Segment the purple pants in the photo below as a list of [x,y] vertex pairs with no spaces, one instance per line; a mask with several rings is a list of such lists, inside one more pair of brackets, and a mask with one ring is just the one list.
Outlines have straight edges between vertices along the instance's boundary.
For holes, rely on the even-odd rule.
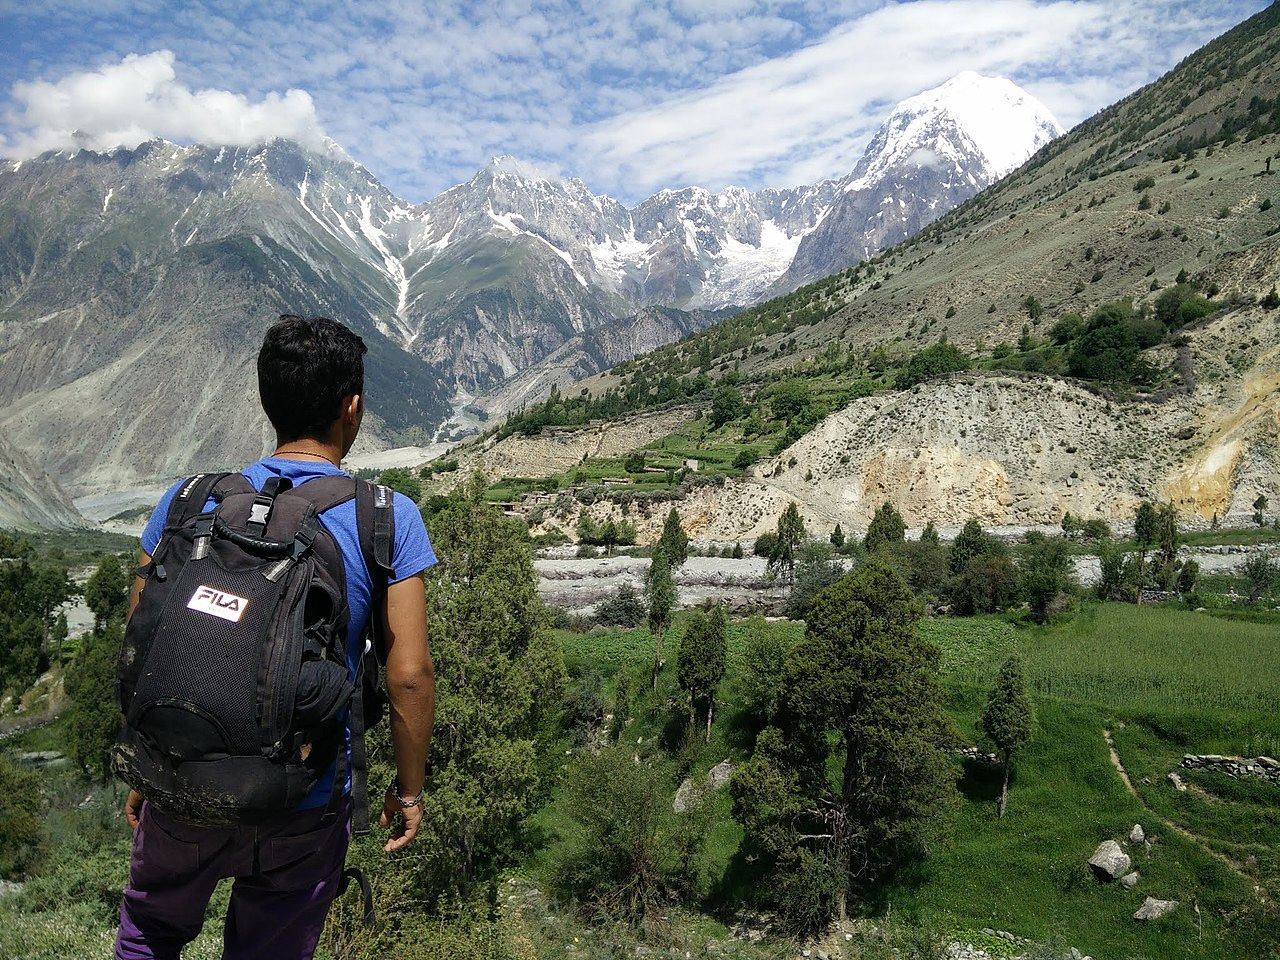
[[124,893],[114,960],[177,960],[183,947],[200,933],[209,900],[219,880],[235,877],[224,927],[224,960],[309,960],[313,955],[330,905],[338,888],[350,837],[350,798],[346,798],[334,821],[322,823],[323,809],[301,811],[270,825],[230,827],[198,827],[179,822],[145,803],[133,840],[129,883]]

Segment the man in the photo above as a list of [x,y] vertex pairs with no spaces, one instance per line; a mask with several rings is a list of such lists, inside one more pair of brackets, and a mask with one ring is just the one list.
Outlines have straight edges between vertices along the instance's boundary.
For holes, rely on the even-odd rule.
[[[351,829],[351,799],[346,795],[336,818],[324,818],[336,770],[331,766],[295,811],[258,826],[204,827],[179,822],[131,791],[125,803],[125,816],[134,834],[129,884],[124,893],[116,959],[173,958],[200,932],[209,898],[220,878],[235,878],[223,933],[227,960],[311,958],[341,877]],[[381,616],[386,646],[385,674],[397,777],[386,790],[379,823],[385,828],[401,823],[383,847],[389,852],[404,848],[417,834],[434,711],[433,667],[427,641],[423,571],[436,561],[417,507],[406,496],[394,495],[395,537],[383,609],[371,610],[374,584],[359,543],[354,500],[333,508],[319,517],[343,553],[350,618],[347,639],[348,666],[353,678],[369,616]],[[339,464],[357,437],[363,415],[363,340],[339,322],[319,317],[282,316],[266,333],[258,358],[259,397],[278,438],[273,454],[241,471],[257,490],[271,477],[284,477],[297,486],[317,477],[343,475]],[[159,502],[142,536],[142,564],[146,566],[160,539],[169,507],[181,484],[175,484]],[[145,583],[138,577],[130,601],[131,616]]]

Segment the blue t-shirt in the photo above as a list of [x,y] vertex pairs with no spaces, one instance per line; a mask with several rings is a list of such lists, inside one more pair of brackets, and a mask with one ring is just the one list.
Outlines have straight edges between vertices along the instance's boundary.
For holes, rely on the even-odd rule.
[[[351,500],[321,514],[320,521],[334,539],[342,554],[347,583],[347,598],[350,614],[347,641],[348,666],[353,678],[362,649],[361,639],[371,612],[372,579],[366,566],[357,531],[355,501]],[[389,582],[395,583],[418,574],[435,563],[436,559],[418,509],[408,497],[395,492],[393,501],[394,541],[391,561],[394,572]],[[241,472],[256,489],[260,489],[271,476],[288,478],[296,486],[317,477],[347,475],[344,471],[326,462],[270,457],[244,468]],[[171,501],[184,481],[179,480],[163,495],[150,517],[141,538],[142,549],[149,555],[154,554],[162,534]],[[297,808],[310,809],[327,805],[335,770],[331,767]],[[204,509],[212,509],[215,504],[211,500]],[[349,773],[345,790],[350,791]]]

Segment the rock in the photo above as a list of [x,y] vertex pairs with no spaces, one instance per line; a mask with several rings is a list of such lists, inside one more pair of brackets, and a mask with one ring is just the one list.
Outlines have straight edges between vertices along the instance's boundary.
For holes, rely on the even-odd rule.
[[1100,844],[1088,862],[1090,866],[1099,879],[1109,882],[1120,877],[1129,871],[1132,861],[1115,840],[1107,840]]
[[686,778],[677,790],[674,798],[673,811],[681,814],[697,804],[697,794],[691,778]]
[[1136,886],[1141,876],[1138,871],[1133,871],[1121,877],[1119,883],[1126,889],[1131,889]]
[[0,898],[11,894],[20,893],[24,885],[21,883],[4,880],[0,880]]
[[719,789],[727,785],[731,779],[736,769],[734,765],[730,760],[726,759],[712,768],[707,775],[707,782],[709,789],[714,790]]
[[54,751],[33,751],[14,754],[14,761],[24,765],[41,766],[50,764],[65,758],[62,753]]
[[1178,792],[1185,792],[1187,788],[1181,777],[1175,772],[1170,772],[1168,776],[1168,780]]
[[1147,897],[1140,908],[1133,915],[1133,919],[1141,921],[1148,921],[1157,919],[1169,913],[1178,906],[1179,901],[1173,900],[1162,900],[1152,897]]
[[1145,832],[1141,824],[1135,824],[1132,829],[1129,835],[1129,841],[1133,844],[1142,844],[1146,838]]

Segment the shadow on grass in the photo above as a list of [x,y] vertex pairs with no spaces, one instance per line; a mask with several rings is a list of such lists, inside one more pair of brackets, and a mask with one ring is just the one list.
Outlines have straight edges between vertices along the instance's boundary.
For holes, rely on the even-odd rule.
[[739,919],[738,912],[744,909],[757,909],[768,905],[773,885],[772,869],[766,858],[751,856],[745,849],[739,849],[730,860],[728,866],[713,885],[702,904],[703,909],[710,915],[727,926],[732,926]]
[[966,758],[963,762],[963,772],[957,783],[957,788],[963,797],[971,802],[995,804],[999,799],[1002,775],[1000,765]]

